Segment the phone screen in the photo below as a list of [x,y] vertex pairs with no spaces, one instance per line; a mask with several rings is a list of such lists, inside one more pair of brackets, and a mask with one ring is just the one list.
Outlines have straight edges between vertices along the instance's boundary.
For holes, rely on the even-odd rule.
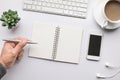
[[100,56],[100,52],[101,42],[102,36],[96,35],[91,35],[93,34],[90,35],[90,39],[89,46],[88,55],[96,56]]

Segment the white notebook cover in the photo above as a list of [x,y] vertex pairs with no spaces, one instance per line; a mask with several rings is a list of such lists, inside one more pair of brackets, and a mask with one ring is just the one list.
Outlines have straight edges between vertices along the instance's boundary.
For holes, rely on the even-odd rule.
[[[80,55],[80,49],[82,36],[82,32],[83,32],[81,28],[66,26],[59,26],[60,29],[59,33],[58,42],[56,48],[55,61],[69,62],[72,63],[79,63]],[[33,27],[32,37],[32,41],[35,41],[39,43],[37,44],[31,45],[29,52],[29,56],[32,57],[41,58],[53,60],[53,50],[54,50],[53,46],[55,42],[55,33],[56,27],[59,27],[55,25],[36,23],[35,23]]]

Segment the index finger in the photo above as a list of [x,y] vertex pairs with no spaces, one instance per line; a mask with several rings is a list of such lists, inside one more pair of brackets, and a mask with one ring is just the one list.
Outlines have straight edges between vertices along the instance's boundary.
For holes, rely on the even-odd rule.
[[15,47],[16,48],[14,48],[16,53],[19,53],[27,43],[28,41],[28,39],[22,38],[17,38],[15,39],[20,40],[22,41],[18,43]]

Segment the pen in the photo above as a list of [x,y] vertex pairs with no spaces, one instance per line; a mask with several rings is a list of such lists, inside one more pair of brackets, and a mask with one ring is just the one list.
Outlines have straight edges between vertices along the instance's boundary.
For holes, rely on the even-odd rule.
[[[12,43],[18,43],[22,41],[20,40],[14,40],[4,39],[1,41],[4,41]],[[36,42],[27,42],[27,44],[39,44]]]

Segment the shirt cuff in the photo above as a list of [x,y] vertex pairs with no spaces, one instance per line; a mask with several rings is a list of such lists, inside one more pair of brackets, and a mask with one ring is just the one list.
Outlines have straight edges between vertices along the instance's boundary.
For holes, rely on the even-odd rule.
[[0,65],[0,79],[5,75],[7,71],[6,71],[5,67],[1,64]]

